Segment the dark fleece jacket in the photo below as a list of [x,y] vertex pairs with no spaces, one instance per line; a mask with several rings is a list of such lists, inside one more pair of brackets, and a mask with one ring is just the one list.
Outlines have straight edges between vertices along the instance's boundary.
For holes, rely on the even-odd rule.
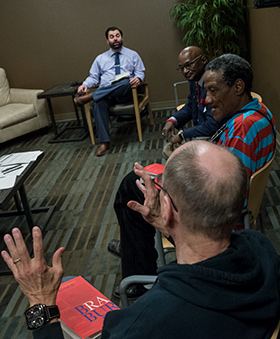
[[[240,231],[232,234],[231,244],[226,251],[207,260],[191,265],[181,265],[173,263],[158,269],[158,281],[151,290],[144,295],[131,307],[124,309],[107,313],[103,328],[102,339],[136,339],[188,338],[193,339],[269,339],[279,319],[280,309],[279,286],[279,262],[278,257],[270,243],[264,235],[253,231]],[[54,338],[63,338],[58,322],[41,328],[33,333],[35,339]]]
[[173,263],[158,269],[158,281],[153,288],[137,301],[132,307],[118,311],[108,313],[104,323],[102,339],[127,338],[193,338],[234,339],[239,338],[253,339],[270,337],[279,319],[280,309],[279,286],[279,262],[278,257],[269,241],[263,235],[253,231],[241,231],[232,234],[231,245],[225,252],[202,262],[191,265],[180,265]]

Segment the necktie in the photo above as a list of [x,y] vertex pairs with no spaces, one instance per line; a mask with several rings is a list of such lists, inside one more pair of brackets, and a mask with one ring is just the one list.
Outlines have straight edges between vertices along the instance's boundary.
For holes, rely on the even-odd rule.
[[114,55],[115,53],[115,72],[116,76],[118,74],[120,74],[120,63],[119,56],[119,52],[115,52]]

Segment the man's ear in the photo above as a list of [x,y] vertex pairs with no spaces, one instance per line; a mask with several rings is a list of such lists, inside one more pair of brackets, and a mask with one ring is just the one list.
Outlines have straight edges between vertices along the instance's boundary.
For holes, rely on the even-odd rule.
[[205,66],[208,62],[207,57],[204,55],[201,57],[201,60],[204,64]]
[[174,214],[174,209],[172,205],[171,201],[167,194],[165,194],[163,198],[163,208],[161,209],[162,211],[162,216],[164,224],[165,227],[169,227],[173,224]]
[[243,80],[239,78],[235,81],[235,90],[237,95],[242,95],[245,90],[245,84]]

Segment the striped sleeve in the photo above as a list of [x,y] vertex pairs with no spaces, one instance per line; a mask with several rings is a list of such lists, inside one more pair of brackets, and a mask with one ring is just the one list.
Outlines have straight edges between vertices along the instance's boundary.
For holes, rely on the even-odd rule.
[[[274,144],[275,142],[271,124],[269,123],[267,119],[257,112],[252,111],[248,111],[230,119],[228,125],[219,141],[220,144],[230,149],[235,154],[240,157],[247,170],[247,172],[249,179],[252,174],[265,165],[272,157],[274,149]],[[266,115],[272,121],[275,130],[274,120],[271,114],[262,103],[262,113]]]

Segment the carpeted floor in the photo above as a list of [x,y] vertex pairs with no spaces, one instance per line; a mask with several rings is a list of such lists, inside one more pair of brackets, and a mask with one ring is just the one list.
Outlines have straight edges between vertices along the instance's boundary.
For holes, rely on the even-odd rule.
[[[100,158],[93,156],[97,146],[92,146],[89,138],[78,142],[48,143],[53,137],[52,131],[46,134],[34,133],[26,137],[11,141],[1,146],[0,156],[4,154],[34,150],[44,150],[44,158],[27,180],[25,186],[31,208],[49,205],[55,205],[55,211],[44,233],[44,243],[47,260],[50,264],[50,259],[55,249],[63,245],[66,249],[63,260],[65,275],[82,275],[90,281],[108,297],[118,304],[120,302],[112,297],[114,290],[121,280],[120,260],[107,252],[107,244],[113,238],[119,238],[119,230],[113,208],[115,194],[121,180],[133,168],[133,164],[136,160],[144,165],[156,162],[165,163],[162,157],[163,140],[161,136],[161,130],[167,118],[172,114],[171,110],[154,111],[155,126],[150,126],[147,117],[142,118],[143,136],[143,142],[139,144],[135,122],[112,123],[112,145],[108,154]],[[32,338],[32,334],[27,331],[23,314],[28,302],[19,289],[13,277],[9,275],[0,277],[0,338]],[[267,234],[277,250],[280,254],[280,199],[279,194],[280,180],[280,158],[277,154],[269,180],[264,200],[264,204],[266,212],[265,223]],[[0,219],[0,227],[1,249],[3,248],[3,235],[16,226],[22,230],[27,241],[31,242],[27,226],[24,216]],[[72,126],[73,122],[59,124],[59,127]],[[40,225],[41,214],[35,217],[36,224]],[[7,208],[14,209],[13,200]],[[1,257],[0,268],[5,265]]]

